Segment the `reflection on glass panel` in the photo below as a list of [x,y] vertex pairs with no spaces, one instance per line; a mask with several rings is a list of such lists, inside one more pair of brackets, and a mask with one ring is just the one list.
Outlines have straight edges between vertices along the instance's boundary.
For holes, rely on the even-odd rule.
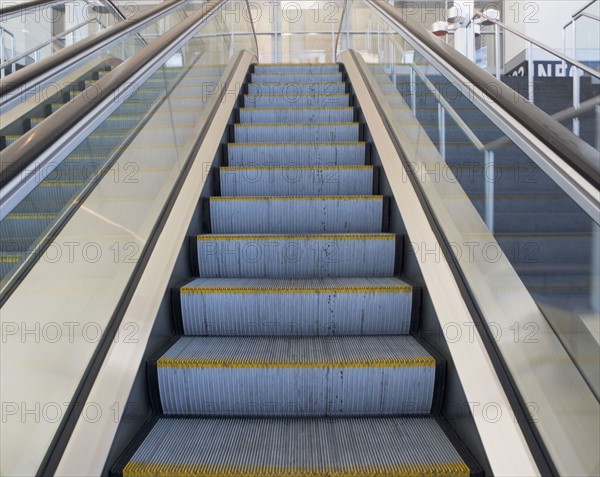
[[[583,468],[593,468],[597,452],[587,448],[598,444],[598,416],[597,399],[600,395],[600,245],[598,217],[592,217],[523,150],[505,136],[504,132],[473,102],[468,85],[454,83],[438,70],[390,24],[365,2],[355,2],[349,15],[354,29],[362,29],[366,33],[350,35],[343,46],[357,50],[368,65],[389,107],[387,111],[395,132],[435,216],[442,228],[484,318],[493,312],[503,318],[494,322],[505,335],[527,326],[535,332],[534,347],[525,348],[523,334],[518,341],[498,340],[497,345],[521,394],[545,410],[545,415],[535,423],[555,462],[567,469],[576,454]],[[556,422],[560,422],[561,432],[578,441],[582,449],[574,449],[556,444]],[[539,319],[515,324],[515,319],[526,308]],[[547,389],[575,382],[563,396],[551,395]],[[553,360],[560,352],[567,359]]]
[[[12,241],[14,262],[5,258],[1,264],[9,268],[32,256],[35,264],[2,308],[2,324],[11,323],[47,330],[50,323],[62,335],[59,340],[10,338],[3,342],[0,352],[3,365],[0,390],[2,403],[14,402],[29,409],[59,403],[69,404],[124,292],[145,246],[193,148],[200,130],[207,118],[203,114],[221,82],[226,65],[241,49],[255,49],[249,23],[240,21],[232,33],[224,16],[217,11],[180,49],[173,54],[147,79],[139,84],[130,84],[118,94],[131,93],[79,146],[54,168],[0,225],[2,239]],[[48,419],[24,419],[17,413],[3,421],[1,438],[2,475],[34,475],[65,414]],[[60,220],[69,214],[73,214],[66,224]],[[51,239],[42,246],[43,237]]]
[[[596,11],[596,18],[592,18],[583,16],[575,20],[576,29],[575,38],[576,51],[574,57],[578,60],[596,69],[600,69],[600,16]],[[596,10],[600,9],[600,3],[596,1]]]
[[57,2],[49,6],[34,7],[12,15],[8,15],[0,21],[0,50],[2,54],[0,61],[0,72],[2,76],[9,74],[83,39],[90,35],[107,28],[120,21],[119,14],[108,4],[78,0],[66,2]]

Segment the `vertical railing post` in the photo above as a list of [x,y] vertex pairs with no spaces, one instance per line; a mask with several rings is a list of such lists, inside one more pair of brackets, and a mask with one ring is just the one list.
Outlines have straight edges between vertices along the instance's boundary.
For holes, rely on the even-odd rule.
[[351,23],[349,20],[349,16],[351,15],[352,9],[351,7],[347,5],[346,8],[346,13],[344,17],[344,26],[346,33],[346,38],[347,42],[346,45],[346,49],[350,49],[351,48],[351,44],[349,26]]
[[500,35],[500,31],[499,26],[495,23],[494,29],[495,51],[495,75],[498,80],[501,80],[501,63],[502,63],[500,46],[501,47]]
[[[4,41],[5,43],[4,29],[0,27],[0,64],[3,64],[5,61],[5,48]],[[5,68],[2,68],[0,72],[0,78],[3,78],[5,75]]]
[[483,177],[485,190],[484,194],[485,206],[484,219],[488,229],[492,234],[494,231],[494,202],[495,176],[494,151],[484,150],[484,166]]
[[381,32],[381,28],[379,24],[377,26],[377,51],[379,60],[381,60],[382,56],[382,51]]
[[391,41],[391,59],[392,77],[392,81],[394,85],[395,89],[397,87],[397,83],[396,62],[396,48],[395,44]]
[[[567,24],[564,28],[563,26],[562,35],[562,51],[563,55],[567,56],[566,45],[566,29],[568,26]],[[565,72],[566,77],[567,75],[567,64],[565,60],[562,60],[563,69]]]
[[[580,77],[579,70],[572,64],[573,84],[573,107],[577,110],[580,106]],[[574,117],[572,121],[572,132],[579,137],[580,133],[580,121],[579,117]],[[576,60],[577,51],[576,48],[576,23],[574,19],[573,24],[573,53],[572,57]]]
[[[600,312],[600,226],[596,223],[592,222],[592,249],[591,262],[590,293],[591,310],[597,313]],[[596,149],[600,149],[600,105],[596,105],[595,112],[596,137],[595,140]]]
[[439,151],[442,158],[445,163],[446,161],[446,132],[445,109],[438,101],[438,120],[439,142]]
[[410,68],[410,86],[411,104],[412,110],[415,117],[417,116],[416,85],[416,73],[414,70],[412,66]]
[[[581,81],[580,73],[579,69],[574,66],[572,67],[573,77],[573,107],[577,110],[580,106],[581,94],[580,79]],[[580,136],[580,118],[577,116],[572,119],[572,130],[575,135]]]
[[331,43],[332,47],[331,62],[334,63],[336,62],[336,39],[335,22],[331,22]]
[[230,25],[231,33],[230,43],[229,56],[230,58],[234,55],[235,51],[235,26],[234,22],[235,18],[235,15],[231,15],[231,27]]
[[534,91],[534,81],[535,73],[534,69],[533,52],[532,43],[528,42],[527,50],[528,72],[528,98],[529,102],[534,103],[535,96]]

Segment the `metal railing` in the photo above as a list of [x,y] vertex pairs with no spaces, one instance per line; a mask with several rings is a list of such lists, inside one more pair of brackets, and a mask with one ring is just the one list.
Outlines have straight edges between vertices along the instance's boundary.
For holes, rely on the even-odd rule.
[[[600,211],[600,203],[596,194],[589,192],[600,187],[600,159],[596,150],[572,133],[557,121],[529,102],[513,102],[514,93],[510,87],[498,80],[462,55],[457,55],[454,49],[421,27],[407,22],[397,10],[382,0],[367,0],[377,11],[409,37],[423,44],[429,53],[433,55],[472,86],[483,91],[494,91],[495,107],[502,109],[511,116],[515,123],[523,125],[528,132],[560,156],[560,160],[575,170],[578,176],[563,177],[564,185],[569,187],[570,194],[586,211]],[[546,159],[539,157],[540,162],[545,163]],[[555,165],[545,164],[554,170]],[[581,184],[586,184],[583,188]]]
[[[55,7],[69,2],[69,0],[34,0],[29,2],[17,3],[0,9],[0,21],[5,21],[18,15],[22,15],[31,10],[41,7]],[[126,19],[124,15],[112,0],[102,0],[102,2],[107,4],[116,16],[117,15],[121,20]]]
[[[600,79],[600,73],[587,65],[573,58],[566,55],[563,47],[563,52],[558,51],[544,44],[529,36],[518,31],[495,19],[488,17],[483,13],[476,14],[474,18],[482,18],[500,28],[505,32],[511,33],[527,42],[526,54],[528,66],[527,70],[528,76],[528,100],[534,104],[535,98],[535,74],[533,52],[533,45],[563,61],[563,65],[572,65],[573,69],[573,108],[578,108],[581,103],[581,74],[586,74],[596,79]],[[579,118],[574,117],[572,123],[572,130],[575,135],[579,136],[580,132],[580,123]],[[501,61],[498,57],[500,51],[496,51],[496,62]],[[584,16],[584,13],[579,14]]]
[[40,61],[41,57],[41,50],[56,43],[63,43],[60,47],[64,47],[66,43],[65,40],[68,35],[71,35],[71,43],[75,43],[75,32],[85,27],[94,21],[100,26],[100,30],[104,30],[106,27],[99,19],[92,19],[94,20],[84,22],[77,25],[54,36],[42,43],[24,52],[17,56],[13,56],[10,60],[0,63],[0,77],[2,78],[9,74],[6,70],[10,68],[10,73],[16,72],[18,62],[28,57],[33,56],[35,62]]
[[86,38],[35,63],[24,69],[17,71],[6,78],[0,79],[0,105],[5,108],[13,101],[14,97],[52,77],[60,71],[64,71],[93,54],[114,44],[128,35],[138,32],[151,22],[181,6],[186,0],[174,0],[167,3],[162,3],[143,12],[133,18],[124,20],[106,29],[91,35]]

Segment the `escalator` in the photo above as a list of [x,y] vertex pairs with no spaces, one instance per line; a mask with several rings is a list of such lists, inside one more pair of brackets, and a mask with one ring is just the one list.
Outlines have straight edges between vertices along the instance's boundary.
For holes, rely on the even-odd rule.
[[[465,476],[496,475],[595,475],[600,468],[595,450],[600,440],[593,322],[597,196],[588,146],[525,106],[516,118],[507,104],[488,103],[477,73],[394,16],[392,8],[377,0],[340,3],[339,29],[315,44],[313,31],[291,65],[281,62],[283,40],[272,32],[269,47],[250,16],[231,16],[252,7],[246,1],[222,0],[191,9],[158,39],[138,46],[127,60],[83,83],[102,86],[97,102],[84,101],[85,89],[2,151],[21,161],[21,169],[2,182],[1,232],[2,431],[2,475],[247,475],[380,475]],[[321,47],[329,48],[333,62],[305,63]],[[374,42],[362,33],[366,21],[382,35]],[[544,142],[539,130],[564,134]],[[455,81],[462,74],[472,83]]]
[[[445,361],[423,341],[409,333],[418,330],[419,289],[394,276],[401,268],[401,240],[386,231],[387,199],[377,194],[378,184],[374,166],[367,164],[366,146],[360,134],[365,125],[353,121],[358,115],[350,103],[350,87],[338,65],[262,65],[254,68],[227,153],[228,164],[219,168],[220,194],[209,198],[210,229],[190,241],[199,277],[177,290],[178,335],[149,364],[148,373],[159,414],[139,447],[115,469],[114,475],[413,475],[480,475],[480,469],[439,413],[443,393]],[[284,95],[292,82],[297,93],[292,108]]]
[[108,72],[114,67],[121,63],[121,60],[117,58],[106,58],[89,68],[82,74],[76,76],[75,80],[47,98],[42,101],[38,101],[35,107],[21,114],[11,122],[4,120],[0,132],[0,151],[13,143],[67,103],[73,99],[73,97],[79,94],[99,80],[102,75]]

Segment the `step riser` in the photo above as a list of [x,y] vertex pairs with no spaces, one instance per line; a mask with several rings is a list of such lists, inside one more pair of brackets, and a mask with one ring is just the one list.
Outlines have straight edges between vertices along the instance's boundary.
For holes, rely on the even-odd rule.
[[[175,143],[180,144],[185,143],[190,137],[192,133],[191,128],[182,127],[173,129],[169,127],[164,129],[154,128],[141,130],[137,137],[137,141],[147,146],[166,145]],[[94,149],[111,149],[121,144],[129,134],[128,130],[121,133],[109,134],[108,128],[103,133],[96,135],[94,134],[85,139],[85,144]]]
[[83,185],[66,185],[62,184],[59,186],[43,186],[38,187],[23,201],[19,205],[17,210],[21,213],[57,213],[79,192]]
[[158,368],[158,377],[163,411],[168,415],[177,414],[239,416],[348,416],[404,414],[424,414],[431,410],[435,377],[435,367],[380,368],[276,368],[270,369],[236,368]]
[[300,145],[278,144],[265,146],[228,144],[228,165],[234,167],[267,166],[271,167],[286,166],[316,166],[320,165],[339,166],[356,166],[365,165],[365,143],[355,144],[310,144]]
[[359,125],[350,123],[346,125],[330,125],[326,124],[304,125],[235,125],[235,138],[236,142],[247,143],[299,143],[314,142],[326,143],[335,142],[359,142]]
[[319,72],[317,73],[292,73],[268,74],[266,73],[252,74],[251,81],[255,83],[275,83],[294,84],[302,82],[342,82],[342,73],[327,73]]
[[383,199],[354,199],[274,200],[262,200],[258,198],[252,200],[210,200],[211,233],[328,233],[378,233],[382,231]]
[[301,95],[311,94],[330,95],[342,94],[346,93],[346,83],[281,83],[250,83],[248,86],[248,94],[263,95],[271,96],[272,95],[284,95],[292,99]]
[[224,278],[284,277],[289,278],[332,277],[392,276],[394,272],[395,246],[395,239],[349,239],[339,240],[334,237],[321,239],[268,239],[254,238],[225,240],[206,236],[196,242],[200,276]]
[[31,237],[32,241],[38,238],[43,231],[54,221],[54,218],[22,218],[14,219],[10,215],[0,223],[0,236],[5,237]]
[[[212,477],[227,475],[294,476],[298,477],[319,476],[396,476],[407,475],[467,477],[469,469],[434,418],[344,419],[340,418],[316,419],[224,419],[220,418],[190,419],[163,418],[155,426],[142,446],[135,454],[125,469],[124,476],[155,475],[168,475],[174,477],[197,475]],[[189,450],[183,467],[180,455],[183,449]]]
[[296,74],[309,73],[339,72],[340,68],[339,65],[320,65],[316,64],[314,65],[256,65],[254,71],[257,74],[290,73]]
[[271,94],[251,95],[244,96],[244,106],[247,108],[292,108],[311,107],[315,108],[326,107],[346,107],[350,106],[350,100],[349,95],[345,94],[333,95],[334,94],[311,95],[299,95],[295,93],[294,94],[278,95]]
[[[413,293],[409,286],[403,290],[380,288],[375,284],[351,291],[341,288],[322,288],[317,284],[307,292],[282,289],[278,287],[254,288],[240,294],[227,286],[232,282],[223,280],[222,288],[207,290],[198,287],[193,293],[181,292],[180,296],[182,326],[186,335],[245,336],[292,336],[369,335],[408,334],[411,328]],[[395,284],[402,286],[403,282],[396,280]],[[247,286],[254,286],[249,281]]]
[[282,123],[316,123],[339,122],[352,122],[354,118],[354,112],[353,108],[341,109],[311,109],[292,108],[288,109],[240,109],[240,122],[244,124],[265,124],[269,123],[273,124]]
[[220,169],[220,179],[221,195],[226,196],[305,196],[336,195],[368,195],[373,193],[373,168],[356,170],[342,169],[237,169]]

